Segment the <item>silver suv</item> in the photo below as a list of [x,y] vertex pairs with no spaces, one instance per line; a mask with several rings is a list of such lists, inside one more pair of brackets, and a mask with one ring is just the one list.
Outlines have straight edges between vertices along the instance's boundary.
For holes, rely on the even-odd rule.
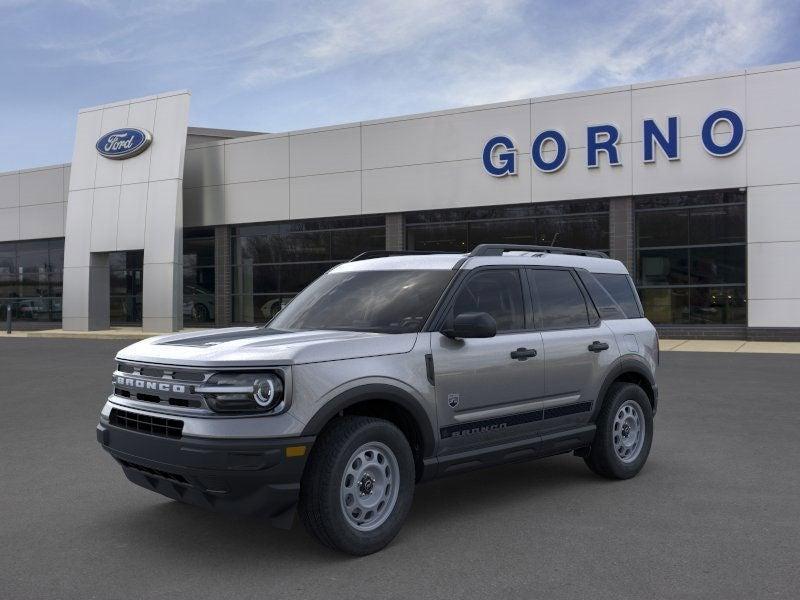
[[96,437],[132,482],[177,500],[206,507],[268,517],[278,526],[290,527],[296,511],[312,535],[328,546],[355,555],[373,553],[392,541],[407,516],[417,482],[478,467],[572,452],[601,476],[624,480],[637,474],[649,455],[658,396],[655,375],[658,358],[658,334],[645,317],[626,267],[601,253],[552,247],[481,245],[468,254],[366,253],[333,268],[310,285],[264,327],[244,327],[163,336],[142,341],[119,351],[112,392],[101,413]]

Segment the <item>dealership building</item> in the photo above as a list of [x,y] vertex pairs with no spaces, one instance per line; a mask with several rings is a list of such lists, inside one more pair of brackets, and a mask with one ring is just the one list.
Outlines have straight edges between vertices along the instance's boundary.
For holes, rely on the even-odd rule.
[[715,75],[640,84],[282,133],[262,133],[189,127],[190,94],[184,90],[79,110],[72,163],[0,173],[0,317],[9,305],[18,327],[54,327],[85,331],[126,323],[156,333],[187,327],[264,322],[313,279],[334,265],[370,250],[466,251],[483,242],[564,246],[603,251],[628,265],[647,315],[666,336],[800,340],[800,62]]

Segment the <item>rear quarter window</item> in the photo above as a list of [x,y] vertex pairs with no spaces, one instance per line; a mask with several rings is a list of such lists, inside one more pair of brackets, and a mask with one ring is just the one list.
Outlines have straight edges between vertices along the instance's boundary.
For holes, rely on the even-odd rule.
[[611,320],[628,318],[624,311],[617,302],[597,279],[594,274],[584,271],[579,271],[578,273],[581,280],[589,293],[590,297],[602,319]]
[[623,312],[626,318],[640,318],[643,316],[635,289],[629,276],[624,274],[593,273],[594,277],[603,287]]

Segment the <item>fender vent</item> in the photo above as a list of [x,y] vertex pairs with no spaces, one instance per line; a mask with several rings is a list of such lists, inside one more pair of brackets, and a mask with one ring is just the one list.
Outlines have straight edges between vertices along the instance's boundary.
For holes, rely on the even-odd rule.
[[109,419],[109,423],[114,426],[120,427],[126,429],[161,437],[174,438],[180,438],[182,434],[183,420],[162,418],[119,409],[113,407]]

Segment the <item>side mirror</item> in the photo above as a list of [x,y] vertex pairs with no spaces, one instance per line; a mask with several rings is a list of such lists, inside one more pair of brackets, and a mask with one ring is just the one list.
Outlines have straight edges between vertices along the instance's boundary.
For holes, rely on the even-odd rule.
[[450,338],[488,338],[496,336],[496,321],[492,316],[484,312],[469,312],[457,315],[454,320],[452,328],[443,329],[441,333]]

